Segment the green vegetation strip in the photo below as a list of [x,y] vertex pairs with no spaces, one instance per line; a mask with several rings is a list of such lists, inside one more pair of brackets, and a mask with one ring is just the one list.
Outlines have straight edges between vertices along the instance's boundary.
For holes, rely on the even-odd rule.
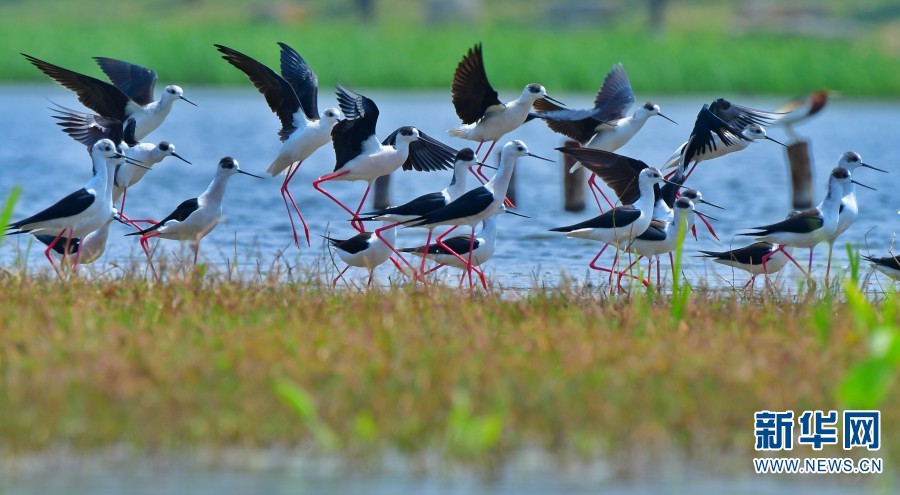
[[[462,460],[497,461],[520,448],[538,446],[567,457],[605,455],[619,460],[633,453],[684,451],[712,458],[723,452],[737,452],[744,460],[753,453],[752,417],[755,410],[825,410],[874,405],[882,410],[882,456],[895,460],[900,446],[900,395],[888,385],[896,378],[900,355],[896,298],[874,304],[850,290],[846,302],[718,295],[696,291],[683,300],[681,320],[673,319],[669,299],[640,293],[614,301],[564,290],[528,295],[491,294],[472,298],[447,289],[346,292],[265,282],[248,283],[195,279],[155,285],[136,279],[97,282],[18,278],[11,274],[0,278],[0,450],[8,454],[38,452],[61,445],[85,451],[123,443],[141,448],[183,451],[196,447],[297,445],[350,455],[392,449],[411,454],[438,451]],[[872,375],[885,385],[872,390]],[[828,449],[815,455],[845,455]]]
[[100,55],[125,59],[157,69],[163,83],[249,85],[244,76],[220,59],[211,44],[219,42],[244,52],[275,68],[279,65],[276,41],[285,41],[298,49],[317,71],[324,86],[340,82],[356,87],[449,89],[454,68],[468,47],[482,40],[489,76],[496,87],[512,92],[503,98],[510,98],[528,82],[541,82],[550,92],[571,91],[594,92],[613,63],[622,61],[637,93],[701,93],[798,94],[821,88],[835,89],[848,96],[900,96],[900,54],[884,42],[885,35],[865,34],[842,40],[760,33],[733,35],[721,28],[682,28],[655,37],[639,26],[552,28],[516,25],[428,26],[414,20],[368,25],[316,19],[290,24],[220,15],[202,10],[168,16],[163,12],[123,17],[100,28],[87,29],[81,17],[66,17],[66,6],[41,16],[28,15],[28,8],[0,7],[0,44],[8,49],[0,59],[0,81],[46,81],[45,77],[17,54],[23,52],[96,77],[102,74],[88,57]]

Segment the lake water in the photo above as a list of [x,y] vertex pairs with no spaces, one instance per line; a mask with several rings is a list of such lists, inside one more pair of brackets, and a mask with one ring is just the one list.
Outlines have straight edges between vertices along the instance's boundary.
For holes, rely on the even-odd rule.
[[[606,476],[559,473],[548,460],[541,469],[514,466],[490,483],[471,473],[421,476],[401,469],[371,473],[316,467],[297,469],[229,469],[173,463],[158,466],[141,462],[127,465],[88,462],[88,468],[81,464],[2,471],[0,493],[33,494],[192,493],[468,493],[804,493],[861,493],[852,483],[835,483],[827,480],[705,476],[677,470],[675,475],[652,481],[622,481]],[[150,137],[175,143],[179,153],[195,164],[190,167],[170,157],[128,193],[127,213],[134,218],[162,218],[184,199],[201,194],[213,176],[219,157],[232,154],[248,172],[262,173],[278,149],[277,122],[258,93],[250,89],[189,88],[186,95],[201,106],[197,108],[178,103],[166,123]],[[900,103],[839,100],[830,105],[822,116],[802,127],[800,132],[812,138],[818,199],[824,190],[824,180],[842,152],[856,149],[868,163],[894,171],[890,176],[863,169],[855,178],[880,190],[859,192],[862,214],[843,238],[878,256],[886,254],[897,225],[895,188],[900,180],[896,125]],[[1,192],[20,184],[24,189],[14,217],[31,214],[83,185],[91,169],[84,148],[59,131],[47,108],[50,100],[74,108],[81,108],[69,93],[53,85],[0,87],[0,106],[8,117],[0,123]],[[577,214],[562,211],[561,166],[524,158],[520,161],[518,206],[530,218],[502,217],[497,252],[488,265],[488,275],[505,287],[530,288],[536,281],[554,285],[564,273],[582,280],[588,275],[598,282],[606,278],[587,274],[586,265],[599,247],[596,243],[567,239],[546,230],[595,216],[593,208]],[[788,173],[783,148],[765,141],[714,162],[703,163],[688,184],[705,192],[705,198],[728,209],[714,212],[722,242],[717,242],[702,230],[700,241],[689,240],[686,251],[729,249],[749,242],[733,236],[744,228],[781,220],[789,210]],[[231,179],[225,205],[226,221],[205,239],[201,248],[205,261],[222,264],[236,249],[245,268],[265,267],[284,249],[292,265],[328,264],[322,242],[298,250],[291,246],[289,226],[279,193],[280,179],[259,180],[239,176]],[[366,93],[380,105],[379,135],[384,136],[400,125],[412,124],[457,148],[471,144],[447,137],[444,131],[458,124],[446,92],[406,93],[374,91]],[[687,137],[700,104],[710,98],[668,97],[654,99],[680,126],[654,117],[621,153],[658,165]],[[314,234],[353,235],[343,212],[311,188],[310,182],[333,168],[333,151],[327,146],[309,158],[293,181],[293,190]],[[395,204],[446,186],[450,173],[396,173],[393,190]],[[142,262],[143,254],[126,227],[115,224],[107,253],[98,264]],[[507,136],[524,140],[534,153],[556,159],[561,138],[536,121]],[[742,285],[744,274],[688,256],[685,270],[689,278],[720,286],[733,279]],[[334,183],[328,187],[340,198],[352,203],[362,195],[363,184]],[[423,241],[420,231],[401,232],[399,245],[416,245]],[[740,99],[741,103],[760,108],[776,108],[781,100]],[[572,106],[589,105],[591,95],[557,95]],[[9,264],[18,251],[7,244],[0,252],[0,263]],[[47,266],[36,248],[28,256],[31,267]],[[839,248],[836,264],[846,265],[846,254]],[[332,104],[329,92],[323,91],[322,105]],[[378,270],[382,280],[392,272],[384,266]],[[779,130],[771,131],[776,140],[786,138]],[[165,250],[178,250],[177,243],[168,242]],[[24,250],[26,236],[14,238]]]
[[[232,154],[246,171],[262,174],[279,147],[277,118],[271,113],[260,95],[251,89],[188,88],[188,95],[199,107],[177,103],[164,125],[147,139],[152,141],[169,140],[193,167],[169,157],[128,192],[126,213],[133,218],[162,218],[184,199],[196,196],[206,188],[220,157]],[[223,263],[236,249],[245,267],[268,266],[282,249],[290,262],[304,266],[331,265],[318,233],[349,237],[353,232],[341,210],[311,187],[311,181],[333,168],[333,150],[327,145],[306,160],[291,186],[314,235],[313,247],[291,248],[290,228],[279,192],[281,178],[258,180],[239,175],[230,180],[224,208],[226,220],[202,242],[202,257],[210,263]],[[592,202],[584,213],[567,213],[562,208],[561,166],[524,158],[518,164],[518,211],[533,217],[528,220],[507,215],[501,219],[496,254],[486,267],[493,280],[511,288],[530,288],[537,281],[553,285],[563,273],[582,279],[606,280],[585,267],[600,246],[590,241],[568,239],[547,230],[596,216]],[[3,140],[0,158],[6,165],[0,180],[0,192],[19,184],[24,189],[14,218],[33,213],[81,186],[87,179],[91,165],[83,147],[59,131],[47,108],[51,101],[74,108],[82,108],[71,94],[53,85],[0,87],[0,105],[10,117],[0,123]],[[780,220],[789,210],[789,175],[784,148],[764,140],[737,154],[701,164],[688,183],[727,211],[705,209],[720,219],[715,225],[721,239],[720,243],[703,231],[699,241],[689,240],[685,251],[734,249],[751,241],[735,235],[743,229]],[[836,100],[818,117],[799,129],[812,140],[817,202],[824,193],[825,179],[843,151],[859,151],[866,162],[892,171],[900,160],[900,148],[896,144],[895,120],[900,111],[900,102]],[[381,109],[378,134],[383,137],[400,125],[411,124],[457,148],[472,144],[451,138],[444,132],[458,123],[447,94],[440,92],[368,92]],[[885,175],[862,168],[854,178],[879,189],[858,191],[861,213],[855,225],[841,238],[877,255],[885,255],[897,226],[898,203],[893,195],[900,173]],[[679,125],[654,117],[620,153],[657,165],[663,161],[689,134],[698,108],[707,100],[694,97],[663,97],[654,99]],[[397,172],[393,182],[392,198],[395,204],[446,186],[450,172]],[[523,139],[534,153],[557,160],[561,138],[539,122],[531,122],[506,137]],[[743,273],[689,256],[684,270],[689,278],[717,285],[747,280]],[[142,255],[135,237],[124,237],[129,228],[115,224],[106,254],[98,263],[141,261]],[[364,190],[364,183],[332,183],[325,186],[344,202],[356,203]],[[424,242],[423,230],[400,232],[399,246],[419,245]],[[781,100],[739,98],[741,103],[764,109],[777,108]],[[589,105],[589,95],[559,95],[572,107]],[[47,266],[38,249],[29,253],[31,267]],[[6,245],[0,255],[7,264],[17,251]],[[837,249],[837,266],[846,266],[845,249]],[[184,250],[177,243],[163,241],[166,252]],[[321,92],[322,106],[335,104],[328,91]],[[383,279],[393,273],[387,264],[377,271]],[[817,262],[824,263],[826,248],[819,246]],[[787,139],[778,128],[769,133],[777,139]],[[28,237],[16,238],[22,248]]]

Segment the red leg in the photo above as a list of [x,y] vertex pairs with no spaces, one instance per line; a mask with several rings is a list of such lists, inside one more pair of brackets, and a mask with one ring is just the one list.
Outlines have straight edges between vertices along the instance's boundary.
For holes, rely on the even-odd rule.
[[[638,258],[630,264],[623,270],[618,273],[617,285],[621,288],[621,281],[625,274],[631,270],[642,258],[642,256],[638,256]],[[632,278],[637,278],[637,277],[632,275]]]
[[351,225],[360,233],[365,232],[365,227],[361,220],[359,220],[359,214],[362,209],[366,199],[371,189],[372,185],[374,181],[368,181],[367,187],[361,200],[355,212],[352,213],[353,217],[353,221],[351,221]]
[[611,271],[608,269],[600,266],[596,264],[601,255],[602,255],[609,246],[609,244],[605,244],[596,255],[589,264],[589,267],[595,270],[606,272]]
[[55,246],[63,236],[66,230],[62,229],[58,235],[48,246],[45,250],[45,255],[59,278],[62,276],[53,259],[50,253],[52,252]]
[[[410,270],[414,281],[418,279],[418,271],[394,246],[383,237],[382,232],[389,229],[395,228],[404,222],[398,222],[376,229],[374,232],[377,238],[388,247],[389,247],[396,257],[400,259]],[[392,255],[391,258],[402,274],[404,271],[394,258]]]
[[752,285],[756,277],[756,275],[753,275],[749,280],[743,287],[742,290],[746,290],[748,287],[752,287]]
[[430,269],[422,274],[423,276],[431,273],[445,266],[447,266],[443,264],[439,264],[434,267]]
[[[708,220],[701,215],[696,215],[706,226],[711,235],[717,240],[719,240],[719,239],[714,229]],[[696,239],[696,228],[694,225],[693,230]]]
[[127,188],[124,188],[121,202],[119,210],[120,215],[124,214],[124,209],[125,201],[127,193]]
[[469,168],[470,173],[472,173],[481,185],[484,185],[487,181],[480,176],[476,170],[477,169]]
[[369,270],[369,275],[367,283],[367,288],[370,287],[371,287],[373,281],[374,273],[374,268]]
[[[288,187],[289,183],[297,172],[302,162],[297,162],[288,172],[282,185],[280,190],[288,215],[295,244],[299,249],[299,240],[290,208],[292,205],[303,226],[308,246],[310,245],[310,239],[309,230],[296,202],[291,193]],[[290,206],[288,202],[290,200]]]
[[433,229],[429,228],[428,231],[428,235],[427,240],[425,246],[425,250],[423,254],[422,259],[419,270],[420,275],[424,275],[427,273],[424,271],[427,259],[428,251],[430,246],[433,233]]
[[461,262],[470,266],[469,261],[465,258],[464,258],[444,244],[443,239],[457,228],[457,225],[442,234],[437,237],[436,243],[449,253],[455,257]]
[[322,188],[321,183],[343,176],[349,173],[349,171],[339,171],[324,175],[312,183],[315,189],[327,197],[353,217],[356,218],[356,213]]
[[811,276],[812,270],[813,255],[815,246],[814,246],[810,248],[810,252],[808,268],[808,272]]
[[594,194],[596,200],[602,214],[603,208],[597,198],[596,193],[599,193],[607,203],[611,209],[614,207],[613,203],[611,202],[596,182],[597,176],[591,172],[588,182],[589,187],[592,188],[592,191],[596,191]]
[[196,240],[198,241],[194,242],[193,251],[194,256],[193,257],[193,265],[196,266],[198,258],[200,240]]
[[[332,285],[333,289],[336,286],[338,280],[343,278],[344,273],[350,268],[350,265],[346,267],[341,271],[339,273],[333,280]],[[349,283],[348,283],[345,278],[345,283],[349,288]]]
[[467,265],[467,272],[469,280],[470,290],[473,288],[472,272],[473,267],[472,262],[473,253],[475,242],[475,227],[471,227],[471,233],[469,249]]
[[479,144],[475,152],[476,158],[478,154],[484,143],[483,139]]
[[693,165],[687,173],[684,180],[686,183],[686,181],[690,176],[696,167],[699,162],[695,161]]
[[149,265],[156,280],[159,281],[158,275],[152,262],[152,254],[149,248],[149,239],[150,239],[159,235],[154,232],[141,237],[139,242],[148,260]]

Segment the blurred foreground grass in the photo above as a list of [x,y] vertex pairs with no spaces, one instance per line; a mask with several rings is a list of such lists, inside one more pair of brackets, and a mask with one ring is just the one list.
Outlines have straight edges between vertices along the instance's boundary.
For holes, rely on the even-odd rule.
[[[654,301],[643,294],[611,301],[565,289],[521,295],[493,294],[471,298],[447,289],[353,292],[266,282],[229,282],[198,278],[155,285],[128,277],[113,281],[60,283],[52,279],[3,277],[0,283],[0,450],[8,454],[37,452],[63,445],[81,452],[122,444],[154,450],[179,451],[211,446],[265,447],[291,445],[350,455],[376,455],[385,448],[413,455],[437,451],[458,459],[494,463],[524,447],[538,447],[568,458],[603,456],[618,461],[679,451],[711,460],[726,452],[750,458],[753,446],[752,417],[756,410],[844,410],[839,386],[856,364],[869,358],[875,328],[898,324],[897,299],[871,306],[859,298],[844,302],[694,293],[676,320],[667,297]],[[891,465],[900,453],[900,396],[895,388],[877,399],[882,413],[882,454]],[[870,382],[863,370],[848,396],[865,397]],[[896,367],[877,368],[888,382],[896,378]],[[819,456],[846,455],[826,448]]]
[[[551,91],[595,91],[613,62],[623,62],[638,95],[650,93],[704,93],[713,97],[725,93],[764,93],[797,94],[825,87],[853,96],[900,96],[900,28],[895,22],[840,37],[787,35],[763,30],[739,32],[732,28],[730,7],[699,2],[673,4],[672,28],[659,35],[650,34],[636,13],[610,25],[561,27],[548,22],[520,20],[510,13],[539,15],[537,4],[503,4],[494,21],[463,25],[429,25],[418,19],[421,3],[387,2],[377,20],[364,24],[349,13],[318,17],[300,7],[293,10],[266,9],[258,2],[144,2],[94,5],[98,2],[41,1],[0,4],[0,46],[6,47],[0,60],[0,81],[47,80],[17,53],[24,52],[81,72],[100,76],[89,56],[113,56],[155,68],[163,83],[249,85],[244,76],[220,59],[211,44],[222,43],[242,51],[276,68],[278,59],[276,41],[285,41],[297,48],[313,66],[325,87],[339,81],[357,87],[449,89],[453,71],[464,52],[477,41],[484,42],[488,74],[495,86],[511,91],[502,98],[512,98],[526,83],[541,82]],[[333,9],[347,8],[348,2],[338,2]]]

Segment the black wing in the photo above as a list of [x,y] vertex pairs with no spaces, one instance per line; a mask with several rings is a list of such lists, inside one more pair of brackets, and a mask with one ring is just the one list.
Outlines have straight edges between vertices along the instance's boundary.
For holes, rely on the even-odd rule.
[[284,42],[277,42],[281,49],[281,69],[282,75],[292,86],[300,102],[305,115],[310,120],[314,121],[320,119],[317,102],[318,80],[316,75],[298,52]]
[[199,203],[197,198],[192,198],[182,202],[173,212],[156,224],[144,230],[127,234],[125,236],[142,235],[153,232],[164,226],[167,222],[174,221],[182,222],[186,220],[190,214],[191,214],[199,208]]
[[649,166],[644,162],[611,152],[587,148],[562,147],[556,149],[580,161],[583,166],[601,178],[615,193],[623,205],[630,205],[637,201],[640,195],[638,179],[641,171]]
[[250,57],[242,53],[222,45],[215,44],[216,49],[223,54],[223,58],[238,69],[244,72],[257,89],[265,98],[270,108],[280,119],[283,128],[279,131],[279,136],[282,142],[288,139],[296,128],[294,124],[294,116],[301,107],[301,103],[290,83],[270,68]]
[[723,98],[719,98],[709,105],[710,111],[725,122],[729,124],[737,130],[742,130],[747,126],[751,124],[756,124],[762,126],[767,126],[782,115],[777,113],[763,111],[735,104]]
[[603,122],[620,119],[625,117],[629,108],[634,104],[635,99],[630,82],[622,65],[618,62],[612,68],[605,78],[603,83],[594,100],[595,118]]
[[371,232],[362,232],[349,239],[343,240],[333,238],[325,236],[325,239],[334,247],[351,254],[355,254],[367,249],[370,245],[370,240],[375,234]]
[[[81,239],[75,238],[70,241],[68,237],[61,237],[53,247],[53,251],[61,255],[64,255],[66,250],[66,246],[69,246],[68,254],[73,254],[77,253],[81,243]],[[39,234],[34,236],[37,240],[47,246],[49,246],[58,236]]]
[[544,120],[550,129],[557,133],[564,135],[584,145],[597,133],[596,127],[603,123],[595,117],[595,110],[579,110],[567,109],[542,98],[535,101],[534,108],[538,112],[535,116]]
[[[125,140],[128,147],[138,144],[133,139],[133,128],[131,135],[132,142],[127,142],[124,128],[121,122],[116,119],[108,118],[93,114],[76,111],[56,104],[52,110],[58,113],[51,116],[58,120],[57,125],[61,126],[64,132],[77,141],[85,145],[89,150],[98,141],[102,139],[111,139],[117,146]],[[130,123],[135,122],[130,119]]]
[[678,195],[678,192],[686,180],[686,176],[683,172],[682,167],[678,167],[673,175],[669,178],[669,182],[663,184],[662,187],[655,185],[654,190],[660,194],[655,196],[657,200],[662,199],[669,208],[673,207]]
[[157,81],[157,73],[151,69],[119,60],[103,57],[94,57],[94,59],[113,84],[132,100],[141,105],[147,105],[155,101],[154,94],[155,85]]
[[[442,241],[447,247],[455,253],[461,255],[468,254],[471,243],[471,234],[456,236]],[[449,251],[437,243],[434,243],[428,246],[427,254],[431,254],[452,255]],[[416,253],[425,253],[425,246],[420,246],[415,248],[404,248],[400,250],[401,252]],[[481,240],[476,238],[473,249],[477,250],[481,244]]]
[[[409,156],[402,166],[402,170],[431,171],[443,170],[453,168],[458,151],[419,131],[419,138],[409,144]],[[395,146],[398,133],[403,128],[398,128],[383,141],[382,145]]]
[[817,208],[813,208],[793,213],[788,219],[772,224],[753,228],[760,232],[739,234],[749,236],[761,236],[770,234],[776,232],[797,233],[802,234],[812,232],[822,227],[825,222]]
[[667,237],[664,227],[664,222],[659,222],[663,225],[653,225],[658,222],[652,222],[650,226],[640,235],[636,239],[647,241],[665,241]]
[[499,99],[498,94],[489,83],[484,66],[481,43],[477,43],[474,47],[470,48],[458,65],[455,71],[451,88],[452,101],[458,116],[464,124],[473,124],[482,118],[490,107],[503,104]]
[[714,133],[719,136],[723,144],[728,145],[740,138],[740,131],[718,117],[711,111],[709,105],[704,105],[698,114],[691,134],[685,147],[682,163],[686,166],[691,163],[694,157],[701,153],[717,149],[713,136]]
[[880,258],[863,255],[863,258],[872,263],[889,268],[896,270],[900,270],[900,257],[893,256],[883,257]]
[[337,92],[338,103],[347,118],[337,123],[332,130],[332,138],[336,159],[334,171],[338,170],[355,157],[359,156],[366,141],[375,135],[375,130],[379,113],[378,108],[372,100],[366,97],[339,86]]
[[729,260],[748,265],[761,265],[763,257],[771,253],[773,248],[772,243],[762,242],[757,242],[748,246],[734,250],[718,252],[710,251],[699,251],[707,257],[722,260]]
[[426,215],[424,215],[407,223],[408,226],[420,226],[436,224],[444,222],[476,215],[484,211],[495,200],[494,195],[489,192],[486,188],[482,186],[469,191],[450,203]]
[[414,215],[421,216],[432,212],[446,205],[446,197],[440,192],[435,192],[420,196],[404,204],[370,212],[364,213],[361,220],[365,221],[369,221],[381,216],[386,215],[409,216]]
[[126,121],[125,109],[129,100],[127,95],[111,84],[89,76],[77,73],[49,63],[23,53],[27,60],[52,79],[64,87],[76,93],[79,101],[87,107],[105,117],[114,118],[122,122]]
[[94,194],[89,193],[84,187],[68,195],[56,203],[36,214],[14,223],[10,224],[6,229],[20,229],[24,226],[35,223],[60,218],[70,217],[78,214],[84,211],[92,205],[96,198]]
[[602,228],[606,229],[626,226],[635,221],[641,216],[641,210],[630,206],[621,206],[609,210],[598,216],[588,220],[575,224],[569,226],[550,229],[551,231],[560,232],[569,232],[589,228]]

